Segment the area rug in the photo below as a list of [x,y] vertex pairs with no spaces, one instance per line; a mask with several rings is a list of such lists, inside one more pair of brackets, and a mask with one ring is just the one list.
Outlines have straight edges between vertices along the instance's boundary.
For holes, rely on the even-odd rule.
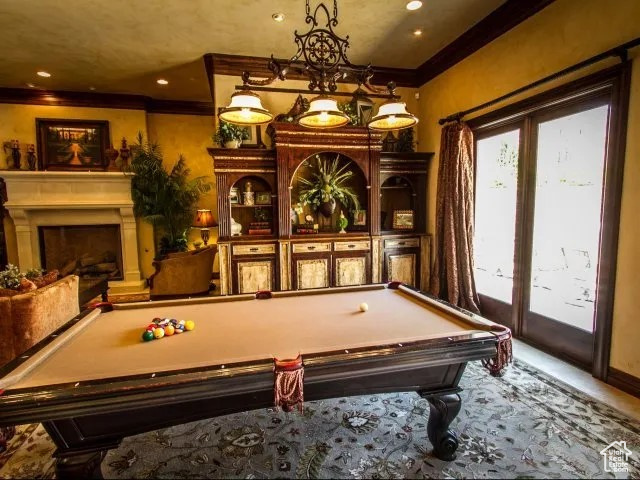
[[[502,378],[492,378],[476,363],[470,364],[461,381],[463,402],[461,411],[452,427],[459,432],[460,445],[456,460],[444,463],[433,456],[426,435],[428,404],[415,393],[400,393],[331,399],[306,403],[303,414],[266,409],[225,416],[147,433],[125,439],[119,448],[109,452],[102,465],[105,478],[483,478],[640,478],[640,423],[517,360]],[[53,478],[52,443],[40,425],[20,426],[6,453],[0,455],[0,478]],[[629,457],[628,472],[612,473],[605,471],[601,450],[614,441],[624,441],[633,454]],[[152,414],[170,415],[170,409]]]

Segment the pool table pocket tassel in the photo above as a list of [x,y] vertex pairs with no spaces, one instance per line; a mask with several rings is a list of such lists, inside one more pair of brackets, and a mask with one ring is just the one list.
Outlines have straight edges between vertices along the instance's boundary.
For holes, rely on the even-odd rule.
[[274,370],[275,374],[274,391],[274,402],[276,407],[280,407],[286,412],[291,412],[296,405],[301,413],[302,412],[304,399],[303,386],[304,369],[301,355],[294,359],[284,360],[274,359]]
[[512,335],[510,329],[506,327],[495,325],[491,329],[498,339],[496,356],[492,358],[482,360],[483,366],[488,369],[492,376],[500,376],[504,368],[513,361],[512,348]]

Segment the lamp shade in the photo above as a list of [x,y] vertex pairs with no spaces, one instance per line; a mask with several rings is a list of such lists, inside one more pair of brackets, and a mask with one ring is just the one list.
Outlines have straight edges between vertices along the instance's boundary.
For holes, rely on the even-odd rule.
[[338,109],[337,101],[325,95],[319,95],[311,100],[309,110],[298,117],[298,123],[302,126],[310,128],[336,128],[348,124],[351,120],[346,114]]
[[214,219],[212,214],[210,210],[206,209],[198,209],[196,216],[193,226],[200,228],[205,228],[214,227],[218,225]]
[[231,103],[219,113],[219,118],[229,123],[240,125],[257,125],[269,123],[273,119],[273,115],[262,106],[260,97],[256,93],[246,90],[242,90],[234,93],[231,97]]
[[378,112],[367,125],[371,129],[384,131],[408,128],[418,123],[418,119],[406,110],[406,104],[396,99],[389,99],[380,106]]

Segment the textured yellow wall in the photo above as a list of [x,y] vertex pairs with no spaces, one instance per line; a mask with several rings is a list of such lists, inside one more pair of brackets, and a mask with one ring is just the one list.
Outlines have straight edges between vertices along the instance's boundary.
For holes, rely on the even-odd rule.
[[[558,0],[548,7],[420,88],[419,113],[421,120],[419,127],[423,149],[439,152],[441,126],[437,125],[437,120],[450,114],[476,106],[611,48],[640,36],[640,0],[617,0],[613,2],[598,0]],[[637,221],[637,207],[640,203],[640,70],[637,58],[640,48],[630,52],[634,59],[622,203],[617,277],[614,313],[611,366],[636,376],[640,376],[640,325],[636,320],[640,302],[637,291],[640,284],[640,249],[637,245],[640,227]],[[430,171],[428,222],[430,232],[435,230],[435,201],[438,159],[437,154]],[[610,61],[563,79],[561,83],[615,63]],[[528,93],[527,96],[555,86],[558,82]]]

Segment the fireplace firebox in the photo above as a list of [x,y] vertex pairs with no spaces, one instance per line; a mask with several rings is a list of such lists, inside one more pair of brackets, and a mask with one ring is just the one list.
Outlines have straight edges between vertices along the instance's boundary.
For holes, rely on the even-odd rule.
[[47,270],[58,269],[61,275],[75,274],[82,278],[97,278],[102,277],[111,280],[123,280],[123,272],[122,253],[120,225],[72,225],[68,226],[38,226],[40,246],[41,266]]

